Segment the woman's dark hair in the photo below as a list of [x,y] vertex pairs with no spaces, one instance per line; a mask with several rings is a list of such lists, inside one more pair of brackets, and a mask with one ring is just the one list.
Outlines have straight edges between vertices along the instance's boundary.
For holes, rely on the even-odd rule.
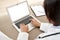
[[60,0],[45,0],[44,3],[44,7],[47,18],[52,20],[52,21],[56,23],[56,25],[60,25]]

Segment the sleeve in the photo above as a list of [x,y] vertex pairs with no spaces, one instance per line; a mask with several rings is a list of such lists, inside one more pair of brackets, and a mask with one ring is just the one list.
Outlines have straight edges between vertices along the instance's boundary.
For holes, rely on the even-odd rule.
[[[38,38],[34,40],[60,40],[60,35],[53,35],[55,36],[50,36],[43,38]],[[49,35],[50,33],[47,34],[46,32],[45,35]],[[41,36],[41,35],[40,34],[40,36]]]
[[29,34],[25,32],[20,32],[22,33],[19,33],[17,40],[28,40],[28,38]]
[[40,30],[44,31],[45,32],[46,32],[51,28],[52,24],[48,23],[41,23]]

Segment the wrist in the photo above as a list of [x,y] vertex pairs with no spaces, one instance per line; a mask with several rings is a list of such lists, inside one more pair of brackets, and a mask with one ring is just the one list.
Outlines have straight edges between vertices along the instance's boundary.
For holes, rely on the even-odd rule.
[[29,32],[21,31],[21,33],[27,33]]
[[41,23],[38,23],[36,26],[36,27],[40,27]]
[[24,32],[28,33],[28,30],[21,30],[21,32]]

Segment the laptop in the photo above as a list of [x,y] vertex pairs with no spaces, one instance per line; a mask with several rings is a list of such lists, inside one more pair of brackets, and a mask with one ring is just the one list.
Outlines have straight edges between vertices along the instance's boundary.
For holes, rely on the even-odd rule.
[[37,20],[34,16],[30,15],[28,14],[30,14],[28,5],[26,1],[25,1],[23,2],[22,2],[18,4],[11,6],[7,8],[8,15],[9,15],[13,25],[17,30],[18,32],[22,31],[20,29],[20,24],[23,23],[26,25],[28,25],[29,31],[30,31],[34,28],[32,24],[30,23],[31,21],[29,19],[33,18]]

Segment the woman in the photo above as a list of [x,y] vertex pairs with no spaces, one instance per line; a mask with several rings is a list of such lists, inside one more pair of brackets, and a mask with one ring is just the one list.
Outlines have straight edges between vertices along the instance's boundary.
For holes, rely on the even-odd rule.
[[[45,0],[44,3],[44,7],[47,18],[49,21],[49,23],[40,23],[38,22],[34,19],[30,19],[32,24],[36,27],[40,27],[40,30],[43,30],[45,32],[41,34],[36,38],[34,39],[37,40],[60,40],[60,0]],[[18,39],[16,40],[28,40],[29,34],[28,33],[28,29],[27,25],[23,24],[20,24],[20,27],[22,32],[20,34],[19,32]],[[41,38],[41,36],[42,36],[42,37]]]

